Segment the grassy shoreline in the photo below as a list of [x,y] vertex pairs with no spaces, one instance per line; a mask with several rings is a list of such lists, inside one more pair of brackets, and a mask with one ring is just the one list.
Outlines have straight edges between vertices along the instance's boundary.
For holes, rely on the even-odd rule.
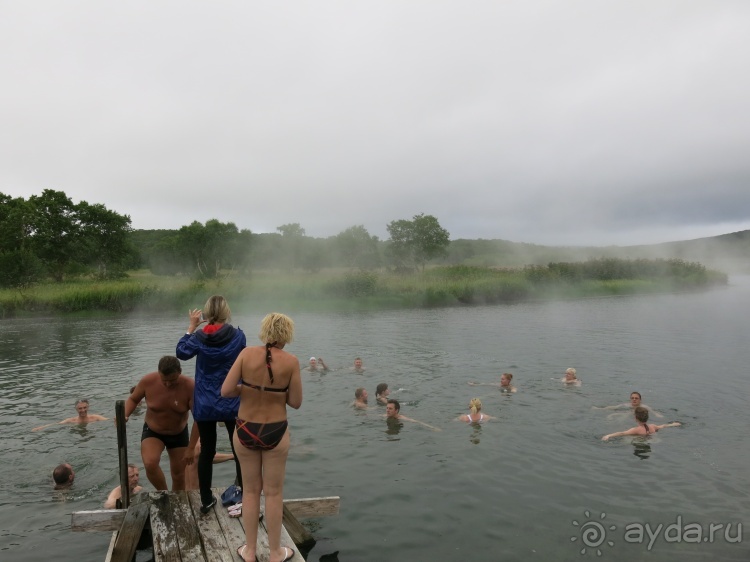
[[44,283],[25,289],[0,289],[0,317],[32,316],[93,311],[127,312],[142,309],[159,312],[195,306],[211,294],[224,294],[230,302],[247,301],[262,302],[264,307],[296,311],[345,311],[504,304],[543,300],[555,300],[695,290],[728,284],[727,274],[709,270],[700,265],[676,260],[597,260],[578,264],[554,264],[513,269],[499,269],[463,266],[437,267],[406,275],[384,272],[328,270],[317,273],[260,270],[244,276],[235,274],[211,280],[156,276],[146,271],[131,271],[127,279],[111,281],[78,280],[64,283]]

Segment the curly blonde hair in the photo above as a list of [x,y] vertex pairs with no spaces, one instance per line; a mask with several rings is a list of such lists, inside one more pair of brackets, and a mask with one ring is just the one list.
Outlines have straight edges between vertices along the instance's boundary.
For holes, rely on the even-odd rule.
[[478,398],[472,398],[469,405],[470,407],[471,414],[475,414],[479,412],[481,410],[482,406],[481,400]]
[[293,341],[294,331],[294,323],[291,318],[281,313],[274,312],[267,315],[263,318],[259,335],[260,340],[264,343],[269,343],[286,344]]

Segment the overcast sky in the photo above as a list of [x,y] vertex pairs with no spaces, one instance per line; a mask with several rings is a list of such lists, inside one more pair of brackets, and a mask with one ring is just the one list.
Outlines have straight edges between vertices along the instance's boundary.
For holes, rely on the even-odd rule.
[[76,202],[100,203],[131,218],[135,229],[172,228],[214,218],[257,232],[274,232],[279,225],[298,222],[310,236],[326,237],[358,224],[384,239],[388,222],[422,213],[435,215],[452,238],[493,238],[553,245],[632,245],[711,236],[750,228],[750,1],[502,1],[376,0],[253,2],[0,0],[0,193],[27,198],[49,188],[63,191]]

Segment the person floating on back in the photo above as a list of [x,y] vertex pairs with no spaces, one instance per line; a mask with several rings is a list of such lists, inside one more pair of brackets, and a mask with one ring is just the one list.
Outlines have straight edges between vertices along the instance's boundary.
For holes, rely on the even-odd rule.
[[679,422],[674,422],[660,425],[648,424],[649,412],[646,408],[640,406],[635,408],[634,413],[635,421],[639,424],[628,430],[609,434],[602,437],[602,441],[607,441],[611,438],[629,435],[638,436],[646,436],[651,435],[664,428],[671,427],[677,427],[681,425]]

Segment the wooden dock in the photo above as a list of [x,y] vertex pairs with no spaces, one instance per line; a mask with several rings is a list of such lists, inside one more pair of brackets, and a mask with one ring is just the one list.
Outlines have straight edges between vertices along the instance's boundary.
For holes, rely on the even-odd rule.
[[[241,518],[230,518],[227,509],[218,504],[206,515],[200,513],[201,500],[198,491],[140,493],[134,497],[128,510],[104,510],[77,512],[72,514],[72,530],[77,531],[114,531],[105,562],[131,562],[145,527],[149,524],[153,541],[153,558],[155,562],[238,562],[237,548],[245,543],[245,534]],[[291,562],[305,562],[296,544],[312,539],[296,519],[294,512],[301,517],[316,517],[338,513],[339,497],[330,497],[301,500],[286,500],[284,508],[284,524],[281,535],[281,545],[294,548],[296,553]],[[268,534],[262,519],[258,524],[256,555],[259,562],[269,562]],[[219,498],[224,489],[214,489],[215,496]]]

